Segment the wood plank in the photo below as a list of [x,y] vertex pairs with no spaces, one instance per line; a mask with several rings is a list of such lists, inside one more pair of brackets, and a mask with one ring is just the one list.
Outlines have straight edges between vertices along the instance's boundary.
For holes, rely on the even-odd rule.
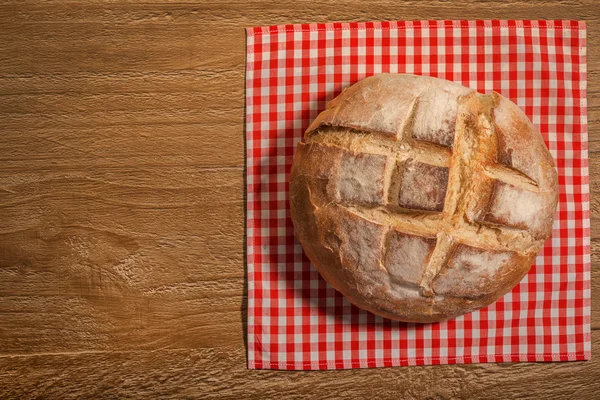
[[[64,354],[0,358],[0,397],[7,398],[128,398],[195,398],[212,399],[269,398],[304,399],[371,398],[375,392],[378,398],[438,399],[463,398],[497,398],[590,399],[597,398],[600,385],[597,375],[600,365],[598,357],[586,362],[494,364],[478,364],[446,366],[412,367],[333,371],[252,371],[246,369],[245,349],[241,346],[223,348],[215,347],[208,349],[140,351],[134,352]],[[592,345],[594,353],[600,351],[600,330],[592,333]]]
[[[0,177],[0,185],[12,191],[10,182],[15,180],[14,174],[25,171],[31,172],[51,169],[55,171],[64,170],[92,172],[97,168],[120,168],[159,167],[170,168],[180,166],[200,168],[237,167],[242,168],[244,164],[244,134],[240,124],[180,123],[182,124],[154,124],[70,127],[24,128],[17,126],[3,129],[4,135],[0,135],[0,172],[5,178]],[[227,154],[222,154],[222,149],[227,149]],[[86,120],[83,113],[80,121]],[[156,171],[165,174],[169,171]]]
[[[0,75],[0,95],[30,95],[35,94],[42,95],[59,94],[93,95],[112,93],[122,94],[127,93],[132,94],[151,93],[158,94],[194,93],[201,94],[214,87],[213,91],[221,91],[226,88],[231,97],[235,97],[237,102],[242,103],[244,99],[237,96],[238,92],[230,93],[231,88],[244,90],[244,65],[242,60],[239,64],[213,69],[202,69],[159,71],[92,72],[68,72],[51,74],[37,73],[4,74]],[[45,105],[52,107],[52,103],[46,102]]]
[[[287,1],[281,2],[274,0],[261,1],[219,0],[209,2],[201,1],[160,0],[138,2],[134,0],[94,0],[88,1],[74,0],[45,1],[27,0],[1,0],[0,6],[15,11],[25,12],[14,16],[19,22],[39,22],[54,18],[70,20],[75,19],[89,22],[87,15],[93,12],[97,14],[93,19],[111,23],[131,20],[142,22],[173,24],[184,24],[197,19],[209,22],[216,20],[228,25],[239,25],[248,20],[256,26],[291,23],[330,21],[382,20],[401,19],[407,20],[424,19],[476,19],[479,14],[481,19],[578,19],[593,20],[596,16],[594,12],[595,0],[578,1],[574,0],[539,0],[534,4],[526,0],[512,0],[501,2],[492,2],[484,0],[467,0],[457,3],[434,0],[406,0],[395,2],[384,0],[373,0],[368,7],[361,7],[353,0],[343,0],[336,2],[323,2],[316,5],[310,0]],[[105,13],[97,13],[96,10],[105,10]],[[117,14],[113,10],[126,11]],[[402,10],[401,16],[395,13]]]
[[[63,94],[41,95],[18,95],[0,96],[0,108],[5,110],[1,124],[6,129],[18,127],[41,128],[69,127],[73,128],[86,127],[103,127],[117,125],[193,124],[205,123],[210,124],[227,124],[231,134],[240,134],[243,122],[243,102],[231,100],[229,96],[236,95],[243,96],[243,89],[228,90],[225,96],[216,84],[210,88],[215,90],[215,94],[205,93],[137,93],[115,94]],[[238,128],[231,132],[232,123],[239,123]]]

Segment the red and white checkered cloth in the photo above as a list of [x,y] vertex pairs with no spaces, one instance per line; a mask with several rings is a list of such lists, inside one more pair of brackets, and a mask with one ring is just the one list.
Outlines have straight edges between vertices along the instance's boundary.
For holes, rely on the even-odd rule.
[[[521,361],[565,361],[590,359],[590,241],[586,103],[586,26],[579,21],[403,21],[395,22],[311,24],[251,28],[247,30],[246,117],[247,172],[248,337],[248,367],[259,369],[330,369],[412,365]],[[553,232],[529,273],[514,290],[489,307],[443,323],[429,324],[410,324],[387,320],[353,306],[321,278],[295,239],[288,206],[288,179],[295,148],[312,119],[343,89],[365,77],[382,72],[403,73],[441,77],[486,93],[497,91],[520,106],[543,135],[558,168],[560,196]]]

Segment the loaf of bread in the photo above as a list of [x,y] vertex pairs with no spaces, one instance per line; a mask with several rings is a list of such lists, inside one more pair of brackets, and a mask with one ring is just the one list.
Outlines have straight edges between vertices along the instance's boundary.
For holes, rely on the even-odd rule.
[[384,317],[409,322],[434,322],[449,319],[489,305],[509,291],[527,274],[534,259],[551,232],[558,197],[557,176],[553,160],[541,136],[518,106],[496,93],[484,95],[458,84],[440,79],[410,75],[380,74],[361,81],[347,89],[331,102],[309,127],[295,154],[290,177],[291,214],[296,235],[308,257],[326,280],[357,306]]

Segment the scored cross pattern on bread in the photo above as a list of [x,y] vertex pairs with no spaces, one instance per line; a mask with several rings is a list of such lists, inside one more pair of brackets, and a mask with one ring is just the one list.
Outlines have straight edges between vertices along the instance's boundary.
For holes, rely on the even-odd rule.
[[550,234],[557,201],[557,180],[552,159],[539,134],[518,107],[498,94],[483,95],[465,87],[440,79],[403,75],[381,74],[364,80],[346,90],[328,105],[307,130],[305,140],[298,145],[290,180],[292,217],[297,235],[308,256],[326,279],[358,306],[391,318],[420,322],[443,320],[488,305],[516,285],[528,271],[534,257]]

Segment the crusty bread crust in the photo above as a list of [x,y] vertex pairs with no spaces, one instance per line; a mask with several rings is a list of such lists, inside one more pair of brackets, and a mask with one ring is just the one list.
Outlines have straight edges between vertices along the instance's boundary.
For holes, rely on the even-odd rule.
[[557,177],[553,160],[540,134],[517,106],[497,93],[482,95],[455,83],[439,79],[409,75],[380,74],[360,81],[335,98],[310,126],[294,157],[290,179],[291,214],[296,234],[307,255],[325,279],[355,305],[384,317],[410,322],[433,322],[449,319],[487,306],[512,289],[527,273],[535,257],[551,233],[558,198]]

